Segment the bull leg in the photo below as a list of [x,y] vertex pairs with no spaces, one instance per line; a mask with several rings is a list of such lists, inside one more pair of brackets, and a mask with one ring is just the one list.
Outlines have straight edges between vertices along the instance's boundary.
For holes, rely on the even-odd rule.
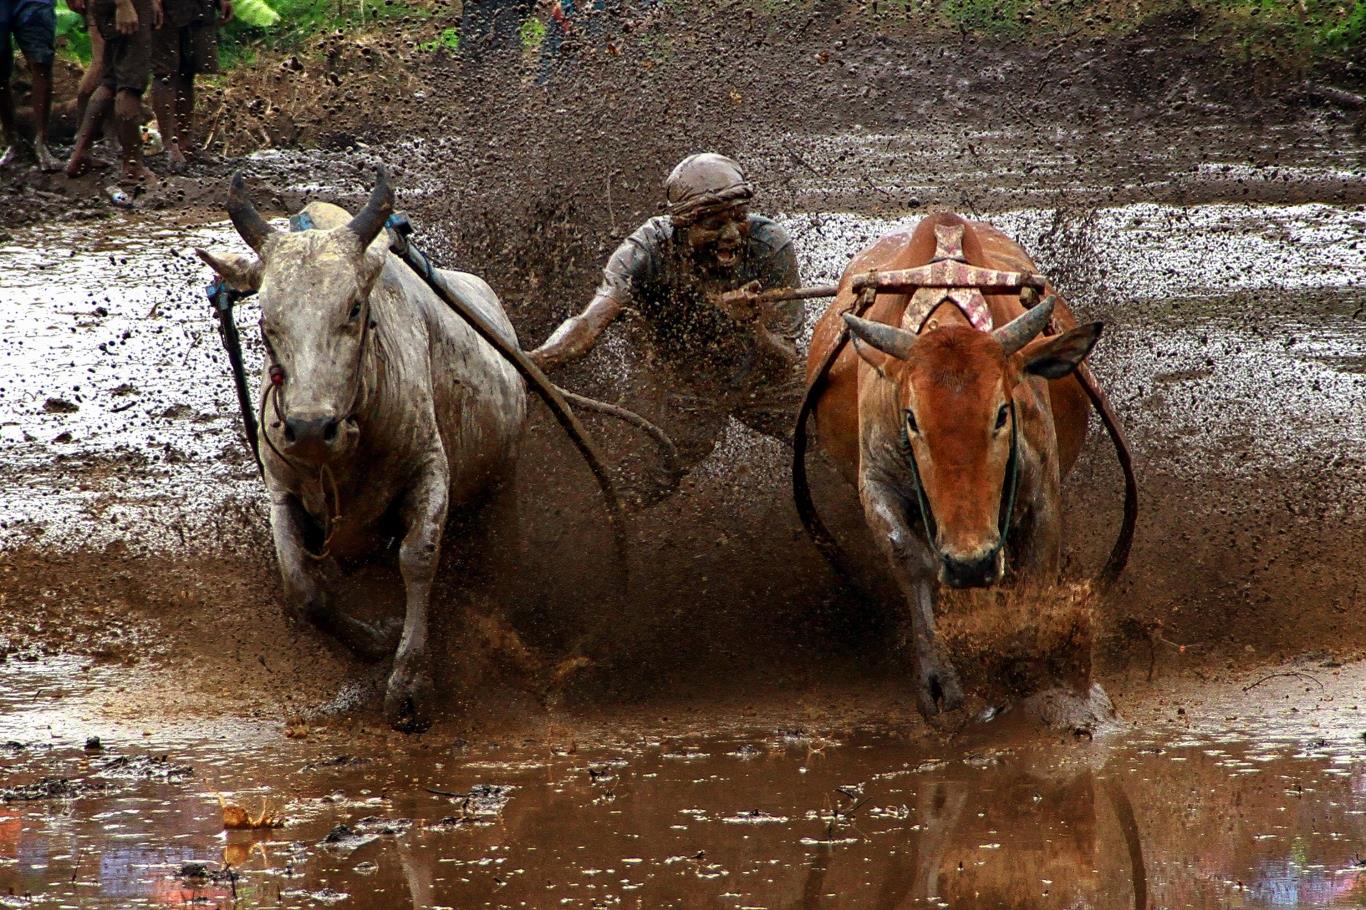
[[1015,554],[1019,573],[1023,579],[1038,584],[1052,585],[1058,582],[1061,564],[1061,553],[1060,484],[1056,470],[1050,471],[1045,468],[1037,482],[1029,485],[1036,491],[1017,539],[1019,548]]
[[392,726],[403,731],[420,731],[429,726],[435,691],[428,647],[430,594],[440,555],[441,537],[446,523],[449,489],[449,473],[444,458],[422,472],[416,485],[405,494],[400,513],[406,529],[399,553],[400,569],[405,584],[406,610],[404,626],[386,691],[385,714]]
[[273,495],[270,517],[273,537],[284,588],[286,608],[291,618],[300,622],[307,621],[336,638],[358,655],[366,659],[377,660],[392,652],[393,636],[380,627],[351,617],[337,608],[331,592],[339,569],[332,558],[318,559],[309,554],[305,541],[305,531],[311,520],[295,496],[283,493]]
[[956,670],[941,652],[934,627],[933,604],[934,567],[927,547],[911,530],[905,519],[908,504],[905,498],[892,487],[865,479],[861,487],[861,497],[867,522],[880,548],[889,561],[894,576],[907,602],[915,666],[917,706],[922,716],[929,718],[943,711],[953,711],[963,706],[964,696]]

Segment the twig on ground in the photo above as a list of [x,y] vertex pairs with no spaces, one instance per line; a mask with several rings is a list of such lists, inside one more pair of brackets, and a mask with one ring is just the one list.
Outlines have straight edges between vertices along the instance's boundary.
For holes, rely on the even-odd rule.
[[1244,687],[1242,691],[1246,693],[1252,689],[1271,679],[1279,677],[1296,677],[1306,679],[1318,686],[1321,693],[1326,691],[1322,683],[1316,678],[1310,674],[1299,671],[1281,671],[1271,673]]

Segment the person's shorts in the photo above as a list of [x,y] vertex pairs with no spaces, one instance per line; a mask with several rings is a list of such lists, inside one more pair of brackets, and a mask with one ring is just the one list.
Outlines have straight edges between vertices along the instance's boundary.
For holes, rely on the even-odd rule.
[[93,15],[99,32],[105,43],[100,84],[114,91],[127,91],[140,96],[146,89],[150,78],[150,48],[152,40],[152,12],[150,0],[133,0],[138,17],[138,29],[133,35],[124,36],[118,32],[115,20],[116,4],[111,0],[95,0],[99,4],[93,7]]
[[216,25],[197,23],[187,26],[175,27],[168,24],[154,31],[151,56],[152,74],[158,78],[177,76],[193,76],[197,74],[218,72],[217,32]]
[[158,78],[177,76],[193,76],[200,73],[218,73],[216,9],[200,0],[164,0],[165,17],[162,28],[153,31],[151,51],[152,75]]
[[54,59],[56,23],[55,0],[0,0],[0,55],[4,56],[0,64],[8,74],[12,58],[12,43],[17,45],[31,64],[40,65],[49,63]]

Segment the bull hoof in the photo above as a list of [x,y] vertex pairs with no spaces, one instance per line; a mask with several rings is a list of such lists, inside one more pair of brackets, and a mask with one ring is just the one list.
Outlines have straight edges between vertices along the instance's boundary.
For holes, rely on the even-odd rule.
[[956,670],[948,663],[936,660],[917,672],[916,692],[918,709],[921,715],[928,719],[940,714],[957,710],[963,707],[965,698]]
[[406,733],[423,732],[431,726],[435,689],[429,669],[412,669],[416,661],[399,661],[390,677],[386,691],[384,710],[386,719],[394,729]]

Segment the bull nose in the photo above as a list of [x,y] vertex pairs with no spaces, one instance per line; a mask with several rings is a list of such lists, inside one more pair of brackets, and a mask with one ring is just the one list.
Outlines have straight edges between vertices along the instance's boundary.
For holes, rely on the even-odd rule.
[[284,434],[286,442],[292,447],[321,446],[330,446],[338,439],[339,421],[336,417],[326,417],[306,419],[293,417],[287,417],[284,422],[285,426]]
[[965,559],[961,559],[945,555],[941,556],[940,578],[943,583],[954,588],[966,588],[987,587],[1000,580],[1001,567],[997,551],[991,550],[984,555]]

